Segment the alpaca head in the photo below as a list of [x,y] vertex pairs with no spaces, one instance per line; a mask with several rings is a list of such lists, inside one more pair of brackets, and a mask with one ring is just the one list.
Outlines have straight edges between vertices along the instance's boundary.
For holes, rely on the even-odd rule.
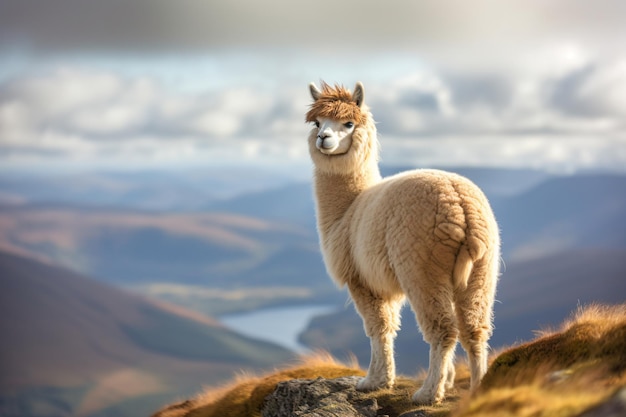
[[321,91],[312,82],[309,87],[313,101],[306,115],[306,121],[315,124],[309,135],[309,148],[311,156],[317,168],[330,173],[348,174],[364,167],[365,162],[377,161],[377,143],[375,126],[368,108],[364,104],[364,92],[363,85],[359,82],[352,93],[348,90],[340,86],[332,87],[323,82]]

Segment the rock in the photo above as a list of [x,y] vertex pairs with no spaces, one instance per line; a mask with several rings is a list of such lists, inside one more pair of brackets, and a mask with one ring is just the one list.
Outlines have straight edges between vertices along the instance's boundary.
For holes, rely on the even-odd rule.
[[367,397],[367,394],[356,391],[355,387],[359,377],[342,377],[335,379],[296,379],[278,383],[275,391],[266,398],[262,411],[263,417],[334,417],[338,416],[347,417],[376,417],[379,407],[376,399]]

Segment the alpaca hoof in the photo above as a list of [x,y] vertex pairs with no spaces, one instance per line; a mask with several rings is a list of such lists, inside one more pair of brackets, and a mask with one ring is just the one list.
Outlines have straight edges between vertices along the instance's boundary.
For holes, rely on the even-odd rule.
[[446,392],[450,391],[454,391],[455,377],[455,372],[456,371],[452,370],[448,372],[445,384],[445,388]]
[[358,381],[356,385],[356,389],[363,392],[372,391],[384,388],[389,388],[393,386],[393,381],[388,381],[383,379],[379,379],[371,378],[368,376]]
[[450,391],[454,391],[454,381],[447,381],[445,384],[445,388],[446,392]]
[[432,392],[423,388],[422,388],[415,392],[415,393],[412,397],[412,402],[417,405],[432,405],[441,403],[443,399],[443,395],[439,396]]

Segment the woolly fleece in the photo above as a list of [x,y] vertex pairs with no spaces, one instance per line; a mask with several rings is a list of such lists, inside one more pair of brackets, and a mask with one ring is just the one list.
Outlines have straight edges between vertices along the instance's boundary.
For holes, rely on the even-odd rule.
[[[309,89],[314,100],[306,120],[326,124],[323,136],[318,125],[312,129],[308,138],[310,154],[313,161],[317,222],[323,256],[329,274],[340,287],[347,286],[371,343],[371,361],[367,376],[357,385],[360,390],[372,390],[393,385],[395,380],[394,341],[400,322],[399,310],[405,299],[411,304],[425,341],[430,344],[430,362],[426,382],[413,396],[414,403],[439,403],[454,381],[453,351],[459,338],[468,354],[472,387],[476,388],[487,369],[488,340],[492,334],[493,305],[499,268],[500,244],[498,226],[487,199],[480,189],[469,180],[456,174],[437,170],[413,170],[382,179],[378,167],[378,143],[376,129],[371,113],[364,103],[364,88],[358,82],[353,93],[340,86],[331,87],[324,83],[321,91],[312,83]],[[336,135],[342,141],[350,141],[347,151],[336,154],[323,153],[317,146],[332,133],[327,126],[342,128],[348,121],[356,126],[349,136]],[[334,124],[328,122],[334,117],[338,118]]]

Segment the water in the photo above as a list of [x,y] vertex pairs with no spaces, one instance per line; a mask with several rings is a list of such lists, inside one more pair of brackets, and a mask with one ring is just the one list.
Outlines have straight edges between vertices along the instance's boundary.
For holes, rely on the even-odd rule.
[[318,315],[332,312],[336,310],[335,306],[308,305],[308,306],[272,308],[243,313],[221,316],[220,321],[225,325],[241,334],[258,339],[278,344],[298,353],[305,353],[309,350],[299,343],[297,339],[299,334],[306,328],[312,318]]

